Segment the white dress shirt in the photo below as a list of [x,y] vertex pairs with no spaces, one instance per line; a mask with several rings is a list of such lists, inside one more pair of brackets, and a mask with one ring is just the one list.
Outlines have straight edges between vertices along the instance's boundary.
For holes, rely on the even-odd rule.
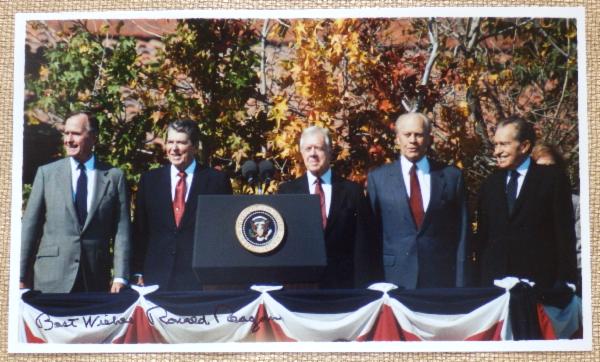
[[[326,209],[326,213],[328,217],[331,203],[332,187],[332,172],[330,167],[321,177],[321,183],[323,191],[325,195]],[[310,194],[315,194],[316,186],[315,182],[317,177],[310,172],[307,172],[307,176],[309,189]]]
[[[430,166],[427,157],[422,157],[416,164],[417,169],[416,172],[417,177],[420,186],[424,212],[426,211],[430,201],[431,191],[431,181]],[[403,156],[400,157],[401,164],[401,168],[403,179],[409,198],[411,194],[410,181],[410,170],[414,164]]]
[[[517,192],[516,196],[517,198],[519,194],[529,167],[531,163],[531,157],[527,155],[527,158],[517,167],[515,171],[519,172],[519,176],[517,180]],[[506,181],[506,185],[508,185],[510,178],[510,176],[511,172],[507,172]]]
[[[196,166],[196,161],[193,159],[189,166],[185,169],[186,177],[186,188],[185,201],[187,202],[188,197],[193,179]],[[172,200],[174,200],[175,196],[176,185],[179,180],[179,175],[178,177],[179,170],[175,166],[171,165],[170,168],[171,192]]]
[[[96,180],[95,157],[93,154],[84,164],[86,176],[87,176],[87,195],[86,206],[88,212],[90,210],[92,201],[94,194]],[[72,194],[73,200],[75,203],[77,184],[80,174],[83,171],[78,169],[79,162],[72,157],[70,157],[71,172],[72,184]]]

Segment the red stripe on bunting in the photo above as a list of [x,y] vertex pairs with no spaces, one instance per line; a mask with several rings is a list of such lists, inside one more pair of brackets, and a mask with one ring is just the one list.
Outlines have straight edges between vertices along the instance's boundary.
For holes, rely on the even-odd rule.
[[391,308],[387,305],[383,305],[379,312],[379,314],[371,330],[364,335],[358,337],[356,341],[394,341],[405,340],[403,337],[404,332],[400,327]]
[[32,333],[30,328],[28,327],[27,323],[24,323],[27,343],[40,343],[38,344],[48,343],[42,339],[37,337]]
[[557,338],[553,326],[549,317],[545,311],[543,305],[538,303],[536,304],[537,312],[539,323],[541,333],[544,340],[556,340]]
[[142,307],[137,306],[134,311],[132,317],[132,322],[127,329],[126,333],[112,342],[114,344],[123,344],[146,343],[166,343],[162,336],[149,323],[146,315]]
[[279,325],[273,320],[269,316],[263,303],[260,303],[255,319],[251,327],[250,334],[243,341],[269,342],[296,342],[296,340],[288,337]]
[[502,340],[501,332],[503,327],[504,321],[499,321],[486,330],[479,333],[473,335],[465,339],[467,341],[498,341]]

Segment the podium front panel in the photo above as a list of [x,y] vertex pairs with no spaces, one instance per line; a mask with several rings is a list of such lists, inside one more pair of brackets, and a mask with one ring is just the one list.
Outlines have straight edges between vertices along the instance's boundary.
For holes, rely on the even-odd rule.
[[[205,284],[298,283],[308,283],[318,281],[326,264],[325,248],[321,220],[319,199],[314,195],[199,195],[198,200],[194,244],[193,267],[199,280]],[[275,246],[260,242],[262,233],[273,242],[280,240],[272,250],[264,251]],[[242,244],[239,239],[245,234],[246,238]]]

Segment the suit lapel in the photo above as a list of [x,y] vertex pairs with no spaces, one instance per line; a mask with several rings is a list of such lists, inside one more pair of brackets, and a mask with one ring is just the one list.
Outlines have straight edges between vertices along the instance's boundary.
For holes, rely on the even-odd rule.
[[397,160],[389,170],[388,176],[386,180],[387,185],[382,189],[389,190],[395,203],[405,210],[402,210],[402,214],[409,215],[407,222],[409,224],[416,230],[416,225],[415,225],[411,215],[412,215],[409,204],[409,199],[407,189],[406,189],[400,160]]
[[72,188],[72,174],[70,162],[71,162],[67,156],[61,166],[62,172],[60,172],[59,177],[60,187],[63,188],[63,194],[65,198],[65,203],[67,210],[73,221],[77,226],[79,223],[74,203],[73,196],[74,192]]
[[159,179],[157,184],[152,187],[156,194],[156,201],[158,206],[166,208],[165,212],[167,216],[167,224],[170,226],[175,227],[175,220],[173,210],[173,201],[171,192],[170,163],[161,169]]
[[534,162],[532,161],[529,168],[524,180],[520,191],[515,202],[514,208],[512,213],[510,216],[511,218],[518,213],[519,210],[522,206],[527,198],[531,196],[534,192],[533,187],[538,184],[537,180],[539,176],[538,169]]
[[438,204],[442,202],[442,197],[446,184],[443,171],[441,166],[434,164],[430,159],[430,194],[429,203],[426,211],[424,217],[420,230],[424,230],[429,221],[431,217],[432,211],[438,207]]
[[106,191],[109,181],[107,174],[108,174],[108,167],[100,162],[96,161],[96,177],[90,208],[88,211],[86,220],[82,229],[82,232],[86,230],[104,195]]
[[341,207],[343,199],[343,192],[341,179],[335,174],[332,174],[332,187],[331,202],[329,212],[329,214],[327,218],[327,222],[326,231],[333,225]]
[[308,183],[308,178],[306,173],[305,172],[302,176],[291,182],[294,182],[294,188],[300,193],[310,194],[310,189]]
[[[190,215],[195,215],[195,211],[197,207],[197,196],[204,192],[200,192],[207,189],[207,178],[201,176],[203,168],[197,161],[191,185],[187,185],[190,189],[187,199],[185,203],[185,209],[180,223],[180,227],[189,222],[192,216]],[[196,220],[191,220],[193,223]],[[175,222],[173,216],[173,223]]]

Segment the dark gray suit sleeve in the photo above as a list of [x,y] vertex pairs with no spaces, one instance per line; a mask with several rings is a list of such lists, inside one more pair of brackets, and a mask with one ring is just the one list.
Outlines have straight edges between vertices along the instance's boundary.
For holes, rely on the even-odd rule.
[[135,199],[135,203],[132,244],[131,261],[131,274],[143,274],[144,260],[147,251],[148,235],[148,223],[146,211],[146,196],[145,175],[142,175],[138,187]]
[[119,203],[118,205],[119,209],[115,217],[116,228],[114,240],[114,255],[113,260],[114,274],[114,278],[121,278],[127,280],[129,277],[129,267],[131,248],[131,224],[129,208],[129,199],[125,181],[125,177],[123,171],[118,171],[117,188]]
[[561,171],[557,171],[555,175],[555,180],[553,194],[553,207],[554,229],[556,244],[558,267],[557,278],[559,282],[568,282],[575,283],[577,280],[576,239],[575,232],[575,218],[571,196],[571,188],[567,176]]
[[44,172],[41,166],[37,171],[24,215],[22,220],[21,239],[20,270],[20,281],[29,283],[31,275],[28,274],[31,271],[33,258],[36,251],[39,240],[41,237],[45,214],[44,189]]
[[385,278],[383,263],[383,232],[381,212],[379,205],[378,194],[375,179],[376,177],[371,173],[369,173],[367,183],[367,194],[365,202],[367,207],[369,207],[367,215],[368,226],[366,230],[369,236],[368,241],[370,243],[369,258],[370,259],[368,265],[370,282],[383,281]]

